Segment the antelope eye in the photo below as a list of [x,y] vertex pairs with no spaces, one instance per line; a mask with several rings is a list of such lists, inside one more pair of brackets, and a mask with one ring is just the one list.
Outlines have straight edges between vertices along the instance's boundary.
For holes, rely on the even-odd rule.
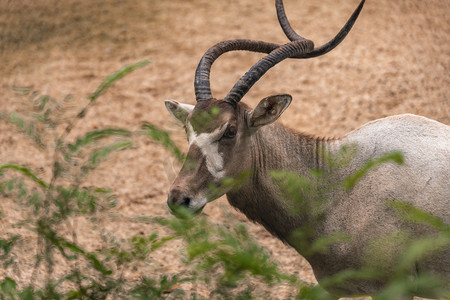
[[237,130],[235,126],[229,126],[225,132],[223,136],[224,138],[228,138],[230,139],[235,137],[237,132]]

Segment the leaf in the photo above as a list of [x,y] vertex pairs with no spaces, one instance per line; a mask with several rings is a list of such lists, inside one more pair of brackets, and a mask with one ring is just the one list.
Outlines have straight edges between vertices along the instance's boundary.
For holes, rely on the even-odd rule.
[[49,184],[48,184],[39,178],[29,169],[27,167],[15,164],[5,164],[1,166],[0,167],[0,172],[1,172],[6,169],[11,169],[16,170],[20,172],[24,175],[30,178],[37,183],[42,187],[45,189],[47,189],[49,188]]
[[102,159],[106,157],[113,152],[124,150],[132,147],[133,143],[129,141],[119,141],[117,142],[107,146],[96,149],[91,153],[88,163],[86,166],[82,167],[83,171],[86,172],[90,169],[94,168],[99,164]]
[[109,129],[98,130],[87,133],[83,138],[79,138],[75,143],[76,144],[68,144],[68,148],[73,152],[77,152],[78,151],[80,147],[85,146],[89,144],[111,136],[120,136],[127,137],[131,136],[131,132],[129,130],[118,128],[107,128]]
[[1,289],[4,294],[8,294],[12,295],[15,290],[16,292],[16,282],[12,279],[9,277],[5,277],[5,279],[0,284]]
[[19,93],[23,95],[27,95],[30,92],[31,88],[29,87],[21,87],[13,86],[13,89],[14,91]]
[[438,251],[444,251],[446,246],[450,245],[450,238],[442,235],[435,237],[436,236],[431,237],[421,238],[413,241],[406,251],[402,256],[398,264],[397,270],[408,270],[411,266],[417,264],[415,263],[422,260],[426,257],[428,257],[434,254]]
[[173,236],[169,236],[162,238],[161,239],[157,241],[153,241],[152,245],[150,249],[150,251],[154,251],[158,249],[168,242],[176,238],[176,237],[174,234]]
[[411,204],[404,201],[395,200],[387,201],[387,206],[391,208],[395,209],[402,219],[407,222],[425,224],[445,233],[450,236],[450,226],[446,224],[443,220],[423,210],[418,208]]
[[393,151],[387,153],[376,159],[368,160],[364,166],[348,177],[343,181],[343,187],[347,190],[353,188],[357,181],[360,179],[371,170],[377,166],[389,162],[393,162],[399,164],[399,165],[404,163],[404,159],[402,153],[398,151]]
[[110,275],[113,273],[112,270],[108,269],[96,256],[96,255],[92,253],[87,253],[89,254],[85,254],[85,256],[91,263],[94,268],[95,269],[100,272],[104,275]]
[[7,258],[11,250],[15,243],[19,240],[21,236],[19,235],[15,235],[8,240],[2,239],[0,239],[0,249],[4,251],[3,252],[0,256],[0,259]]
[[80,254],[84,256],[88,260],[89,260],[94,269],[100,272],[104,275],[108,275],[112,274],[112,270],[109,270],[97,257],[94,253],[87,252],[75,243],[71,242],[64,238],[57,235],[57,234],[46,222],[38,222],[38,233],[45,237],[45,238],[59,250],[64,257],[68,257],[65,251],[66,249],[71,251],[71,252]]
[[335,232],[330,235],[324,236],[322,236],[316,239],[309,247],[308,251],[305,252],[305,255],[322,254],[328,254],[329,245],[330,246],[339,242],[347,242],[351,240],[350,236],[339,232]]
[[20,115],[15,112],[11,112],[7,118],[4,113],[0,113],[0,119],[3,119],[8,122],[16,126],[19,130],[21,132],[25,134],[29,137],[41,148],[45,148],[45,144],[42,142],[42,138],[38,131],[38,130],[34,123],[30,122],[27,122],[24,117]]
[[29,286],[26,286],[22,291],[18,293],[20,299],[23,300],[32,300],[37,299],[34,296],[33,288]]
[[147,123],[142,126],[141,134],[149,137],[163,145],[166,149],[170,150],[175,157],[176,157],[179,162],[183,162],[185,156],[182,152],[171,139],[169,134],[165,131],[160,129],[154,125],[149,123]]
[[47,95],[42,95],[44,96],[40,96],[37,100],[35,100],[33,104],[36,111],[43,111],[46,106],[48,102],[56,102],[54,99]]
[[149,60],[144,60],[131,65],[125,67],[121,69],[115,73],[105,78],[103,82],[89,98],[91,101],[95,101],[106,89],[116,81],[131,72],[137,69],[145,66],[151,63],[150,62]]

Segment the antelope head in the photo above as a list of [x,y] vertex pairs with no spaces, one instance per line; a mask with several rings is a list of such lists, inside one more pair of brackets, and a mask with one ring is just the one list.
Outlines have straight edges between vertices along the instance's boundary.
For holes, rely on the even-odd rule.
[[[230,40],[218,43],[209,49],[203,56],[200,61],[195,74],[195,93],[197,102],[195,106],[168,100],[164,103],[172,116],[184,125],[188,139],[189,147],[186,159],[179,174],[170,189],[168,197],[168,205],[170,209],[182,206],[194,213],[200,212],[207,203],[228,192],[226,188],[220,189],[221,192],[211,193],[210,185],[219,186],[226,177],[233,177],[245,171],[258,172],[251,164],[249,143],[256,132],[261,128],[277,120],[290,103],[291,95],[276,95],[262,99],[255,108],[251,109],[240,101],[253,85],[272,67],[287,58],[305,59],[320,56],[334,49],[347,35],[357,18],[364,4],[364,0],[359,5],[347,22],[337,35],[326,44],[315,48],[313,42],[300,36],[293,30],[288,21],[285,14],[282,0],[276,0],[276,7],[279,23],[290,42],[283,45],[251,40]],[[264,53],[268,54],[256,63],[234,86],[222,101],[213,98],[210,87],[210,72],[213,62],[221,55],[227,52],[236,50]]]

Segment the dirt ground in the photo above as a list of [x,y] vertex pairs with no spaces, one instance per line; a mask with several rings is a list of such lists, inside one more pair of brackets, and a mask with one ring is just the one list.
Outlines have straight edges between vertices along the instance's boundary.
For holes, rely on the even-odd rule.
[[[17,108],[19,100],[12,87],[27,87],[60,99],[71,93],[80,101],[94,91],[105,77],[125,65],[145,59],[153,61],[150,65],[129,75],[112,87],[89,112],[85,119],[72,133],[73,138],[93,129],[108,126],[137,130],[143,122],[150,122],[170,132],[173,138],[183,150],[187,147],[183,129],[171,119],[163,104],[166,98],[194,104],[195,100],[193,86],[194,71],[203,53],[215,43],[228,39],[243,38],[282,43],[287,42],[277,22],[273,1],[145,0],[0,0],[0,110],[9,112]],[[290,93],[294,101],[280,119],[283,124],[299,131],[322,136],[339,136],[369,121],[390,115],[405,113],[416,113],[450,125],[450,2],[439,0],[379,0],[367,2],[354,28],[344,42],[332,52],[322,57],[303,61],[293,60],[283,62],[268,72],[242,100],[253,107],[263,97],[279,93]],[[117,193],[121,212],[129,216],[168,216],[165,202],[168,189],[179,167],[169,153],[160,146],[149,141],[132,150],[115,155],[108,166],[101,166],[88,178],[87,183],[110,187]],[[314,41],[316,45],[324,44],[340,29],[357,5],[359,0],[285,0],[285,6],[292,25],[298,33]],[[36,150],[28,140],[12,131],[13,127],[2,123],[0,127],[0,163],[14,162],[48,170],[51,157]],[[224,55],[212,68],[212,90],[215,97],[222,98],[240,77],[260,58],[259,54],[237,52]],[[269,252],[286,272],[297,275],[309,282],[315,282],[308,263],[292,249],[275,239],[260,226],[248,223],[250,232]],[[157,252],[149,269],[174,274],[183,268],[178,258],[181,244],[174,243],[173,249]],[[245,222],[246,218],[232,209],[222,197],[205,208],[204,212],[216,223],[227,223],[225,216],[229,211]],[[10,205],[2,200],[0,208],[4,215],[0,222],[1,235],[14,232],[9,224],[20,218],[20,212],[12,210]],[[140,232],[149,233],[154,228],[136,224],[126,225],[119,223],[104,225],[120,236],[126,237]],[[94,250],[98,242],[86,230],[85,235],[80,235],[78,240]],[[24,272],[14,275],[19,283],[26,283],[31,275],[23,257]],[[283,297],[283,286],[267,291],[267,298]],[[49,180],[49,172],[40,175]]]

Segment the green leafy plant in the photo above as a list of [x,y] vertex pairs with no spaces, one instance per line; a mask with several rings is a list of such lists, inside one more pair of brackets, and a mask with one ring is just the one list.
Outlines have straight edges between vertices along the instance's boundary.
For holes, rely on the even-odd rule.
[[[170,228],[176,236],[182,238],[186,243],[185,252],[186,258],[185,263],[195,265],[196,278],[213,286],[213,293],[226,297],[230,291],[248,278],[256,278],[269,285],[283,281],[290,282],[295,282],[294,277],[284,274],[270,258],[266,251],[261,248],[249,235],[244,225],[233,221],[226,227],[210,223],[204,215],[193,218],[192,214],[180,207],[177,213],[179,217],[175,219],[159,219],[158,222]],[[248,296],[252,293],[248,291]]]
[[[41,299],[79,299],[83,298],[100,299],[113,295],[118,296],[126,291],[139,290],[139,286],[129,287],[117,273],[117,269],[123,268],[135,261],[144,259],[150,253],[170,241],[171,237],[158,238],[157,234],[153,234],[148,237],[131,237],[126,244],[106,243],[102,249],[91,251],[85,250],[77,240],[77,229],[72,226],[72,238],[63,233],[63,228],[71,226],[73,218],[84,217],[94,222],[106,217],[105,213],[115,207],[116,199],[112,191],[103,187],[82,186],[86,175],[107,159],[111,154],[134,147],[134,137],[140,134],[121,128],[106,128],[89,132],[72,142],[67,138],[70,132],[96,102],[99,96],[116,81],[134,70],[148,65],[149,61],[143,61],[123,68],[107,78],[88,99],[87,105],[70,118],[73,96],[69,95],[61,100],[35,92],[28,88],[14,88],[31,105],[31,109],[22,113],[0,113],[0,119],[16,126],[18,130],[26,135],[43,151],[53,151],[53,159],[50,181],[44,181],[32,167],[11,163],[0,164],[0,193],[13,201],[29,213],[27,218],[14,226],[23,227],[36,233],[37,241],[33,274],[44,268],[46,276],[44,285],[36,285],[34,275],[28,285],[19,288],[15,281],[10,277],[5,277],[0,284],[0,298]],[[5,268],[10,268],[14,261],[12,255],[15,247],[24,247],[20,235],[0,238],[0,258]],[[73,267],[65,276],[57,278],[53,272],[58,256]],[[149,282],[154,282],[153,289],[165,289],[170,281],[163,275],[160,280],[146,281],[143,286],[149,287]]]

